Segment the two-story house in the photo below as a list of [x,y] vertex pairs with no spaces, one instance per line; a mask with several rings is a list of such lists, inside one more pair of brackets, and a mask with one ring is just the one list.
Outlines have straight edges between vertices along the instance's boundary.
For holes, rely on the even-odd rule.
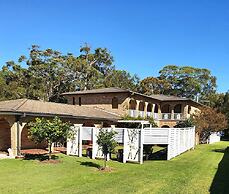
[[190,99],[173,96],[157,95],[153,95],[149,96],[145,95],[135,92],[129,90],[117,88],[104,88],[102,89],[96,89],[83,91],[79,91],[63,93],[62,95],[67,99],[68,103],[77,106],[86,106],[95,108],[103,110],[121,117],[127,115],[134,117],[139,117],[144,118],[149,117],[153,117],[155,121],[159,127],[171,127],[175,126],[178,121],[186,119],[190,117],[190,115],[200,108],[201,104],[198,103]]

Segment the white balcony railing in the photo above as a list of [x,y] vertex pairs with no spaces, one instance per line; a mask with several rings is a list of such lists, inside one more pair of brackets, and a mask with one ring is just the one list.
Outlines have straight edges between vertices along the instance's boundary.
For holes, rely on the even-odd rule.
[[137,110],[131,110],[130,108],[129,112],[129,116],[134,118],[138,117],[139,113],[139,111]]
[[153,116],[154,120],[158,120],[159,118],[159,114],[157,113],[153,113]]
[[181,113],[174,113],[174,118],[175,120],[179,120],[183,119],[183,114]]
[[142,119],[144,116],[144,111],[139,111],[139,115]]
[[153,116],[153,113],[151,112],[147,112],[146,114],[148,118]]
[[162,113],[161,115],[163,120],[171,120],[171,113]]
[[[175,114],[169,113],[163,113],[159,114],[159,113],[146,112],[146,117],[153,117],[155,121],[156,120],[182,120],[183,118],[183,114],[181,113],[173,113]],[[145,116],[145,112],[143,111],[133,110],[129,110],[129,116],[135,118],[140,117],[144,118]]]

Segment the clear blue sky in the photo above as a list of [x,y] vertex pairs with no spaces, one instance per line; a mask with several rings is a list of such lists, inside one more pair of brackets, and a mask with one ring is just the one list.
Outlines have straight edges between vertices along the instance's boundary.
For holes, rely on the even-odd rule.
[[171,64],[182,65],[187,65],[211,69],[213,75],[217,76],[218,91],[223,92],[229,90],[229,0],[223,0],[138,0],[67,0],[22,0],[18,1],[6,0],[0,0],[0,67],[6,60],[15,59],[22,54],[28,53],[27,50],[32,44],[37,44],[44,48],[48,47],[59,50],[64,53],[71,52],[77,54],[80,46],[85,42],[89,43],[93,47],[107,47],[112,53],[115,59],[115,64],[117,68],[127,70],[133,74],[136,73],[142,78],[149,76],[157,76],[158,71],[165,65]]

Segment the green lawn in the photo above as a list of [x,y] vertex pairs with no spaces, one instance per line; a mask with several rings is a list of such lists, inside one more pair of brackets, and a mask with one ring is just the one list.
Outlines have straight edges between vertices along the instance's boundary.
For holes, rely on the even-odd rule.
[[63,155],[58,155],[62,162],[58,164],[42,164],[35,160],[0,160],[0,193],[173,193],[179,193],[183,194],[190,193],[195,193],[199,194],[204,193],[229,193],[229,152],[224,150],[229,144],[229,142],[222,142],[210,145],[200,145],[194,150],[188,152],[170,161],[145,161],[143,165],[128,163],[124,164],[113,161],[109,162],[109,166],[115,169],[112,173],[106,173],[98,171],[96,166],[102,164],[102,161],[92,160],[85,158],[70,157]]

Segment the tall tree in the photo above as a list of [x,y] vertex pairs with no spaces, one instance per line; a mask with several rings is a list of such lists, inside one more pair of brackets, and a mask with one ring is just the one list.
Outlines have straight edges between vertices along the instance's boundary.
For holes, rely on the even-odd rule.
[[200,98],[199,100],[203,102],[207,100],[209,95],[216,92],[216,77],[211,75],[211,72],[207,69],[196,68],[189,66],[182,66],[168,65],[163,68],[163,69],[159,71],[159,79],[164,80],[165,80],[170,83],[172,87],[170,88],[168,92],[173,95],[181,96],[190,98],[194,99],[195,98]]
[[3,78],[10,89],[11,93],[7,95],[8,99],[25,97],[32,99],[40,99],[46,101],[54,101],[59,102],[63,100],[60,94],[64,92],[70,91],[90,89],[101,87],[104,85],[104,78],[114,69],[113,62],[113,58],[106,48],[97,48],[92,52],[90,47],[86,45],[80,48],[81,55],[75,56],[72,54],[63,55],[58,51],[51,49],[42,50],[38,45],[33,45],[29,50],[29,57],[22,56],[18,59],[18,63],[12,61],[8,62],[3,68]]
[[4,90],[5,91],[1,94],[3,99],[14,99],[26,97],[26,90],[25,86],[26,80],[26,69],[21,67],[18,63],[17,65],[14,61],[10,61],[5,63],[7,64],[5,65],[4,65],[1,72],[2,86],[2,90]]
[[80,51],[81,53],[79,57],[77,57],[78,61],[81,66],[80,68],[81,72],[84,71],[82,72],[84,73],[80,73],[82,83],[80,87],[81,91],[82,89],[86,90],[98,87],[99,85],[99,81],[107,75],[108,75],[110,71],[114,69],[113,62],[113,57],[110,53],[106,48],[98,48],[93,51],[92,53],[91,48],[91,47],[86,44],[85,45],[81,47]]
[[170,91],[172,86],[171,85],[167,80],[163,80],[156,77],[148,77],[144,79],[140,82],[139,92],[147,95],[158,94],[165,94],[163,95],[169,94],[169,90]]
[[133,76],[128,72],[124,70],[113,70],[112,72],[111,70],[105,78],[104,81],[104,87],[115,87],[132,90],[133,91],[137,91],[137,90],[139,83],[139,79],[137,75],[133,75]]

